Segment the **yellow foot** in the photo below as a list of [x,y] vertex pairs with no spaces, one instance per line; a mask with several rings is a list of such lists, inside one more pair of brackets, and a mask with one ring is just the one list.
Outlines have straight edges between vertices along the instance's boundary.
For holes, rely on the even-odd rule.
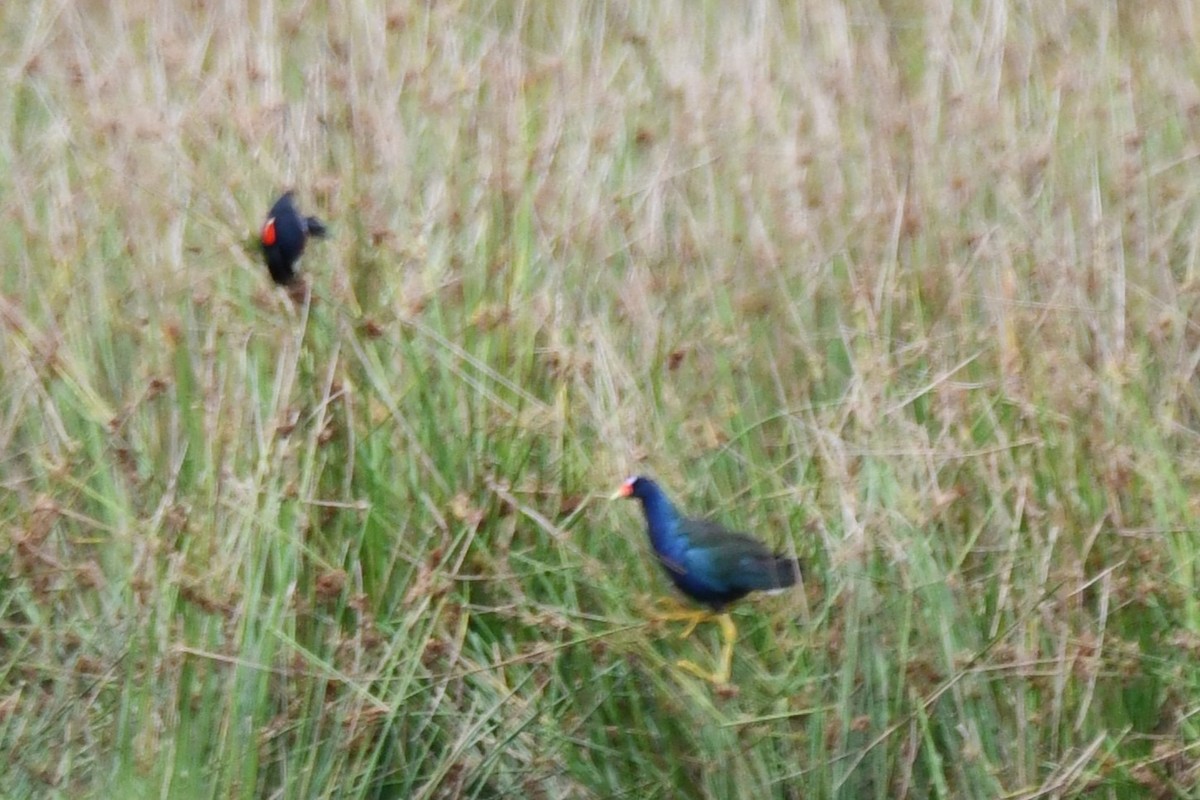
[[694,676],[719,686],[727,684],[730,676],[728,670],[722,670],[715,673],[705,670],[690,660],[677,660],[676,667],[689,673]]
[[654,614],[651,618],[658,621],[682,621],[688,623],[679,635],[680,639],[686,639],[691,635],[699,624],[714,620],[718,616],[706,611],[688,611],[684,610],[675,612],[661,612]]
[[736,626],[728,613],[714,613],[702,610],[677,610],[653,612],[652,618],[664,621],[687,621],[687,625],[679,638],[687,638],[700,623],[711,621],[717,622],[721,627],[723,642],[720,660],[720,668],[715,672],[710,672],[687,660],[677,661],[676,666],[697,677],[718,685],[728,684],[731,674],[732,656],[737,634]]
[[660,614],[701,613],[692,606],[685,605],[673,596],[661,596],[652,601],[650,615]]

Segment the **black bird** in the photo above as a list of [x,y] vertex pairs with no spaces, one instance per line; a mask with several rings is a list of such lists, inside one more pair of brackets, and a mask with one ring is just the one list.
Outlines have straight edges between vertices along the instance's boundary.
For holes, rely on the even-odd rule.
[[782,590],[795,585],[799,578],[800,566],[797,560],[783,553],[773,553],[766,545],[746,534],[732,531],[713,521],[688,518],[680,514],[658,485],[649,478],[637,476],[628,479],[613,497],[632,497],[641,501],[651,544],[656,556],[673,583],[684,595],[706,606],[707,610],[678,610],[656,614],[659,619],[689,622],[681,636],[686,637],[702,622],[718,621],[724,638],[720,670],[710,673],[687,661],[678,661],[678,666],[717,684],[727,683],[730,677],[733,647],[736,639],[736,627],[726,610],[727,606],[754,591]]
[[269,212],[260,232],[260,242],[269,272],[275,283],[281,285],[291,285],[296,279],[295,265],[304,251],[309,235],[323,239],[327,234],[327,227],[316,217],[305,217],[298,212],[293,201],[293,191],[287,191],[277,200]]

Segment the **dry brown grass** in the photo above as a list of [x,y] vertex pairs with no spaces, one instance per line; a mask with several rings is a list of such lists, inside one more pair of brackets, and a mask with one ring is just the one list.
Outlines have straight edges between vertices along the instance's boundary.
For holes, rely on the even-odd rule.
[[[14,796],[1053,797],[1197,797],[1197,426],[1200,80],[1197,16],[1189,3],[492,3],[197,4],[6,3],[0,11],[0,519],[0,741],[11,756],[0,794]],[[806,591],[744,613],[733,693],[713,693],[667,668],[687,645],[640,624],[642,599],[662,586],[628,509],[607,510],[596,493],[633,471],[654,472],[688,508],[715,513],[807,558]],[[304,259],[315,300],[298,306],[272,289],[249,237],[277,190],[291,185],[335,230]]]

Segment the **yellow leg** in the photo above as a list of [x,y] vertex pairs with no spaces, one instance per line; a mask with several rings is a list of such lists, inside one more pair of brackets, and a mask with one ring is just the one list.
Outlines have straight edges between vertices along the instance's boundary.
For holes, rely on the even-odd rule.
[[691,606],[686,605],[673,596],[660,596],[653,601],[650,613],[652,618],[660,618],[659,615],[671,616],[685,613],[689,614],[704,613]]
[[694,675],[717,685],[723,685],[728,683],[731,676],[732,658],[737,633],[735,624],[728,613],[710,616],[718,622],[722,630],[723,642],[719,669],[716,673],[707,671],[690,661],[682,660],[676,662],[676,666]]
[[680,635],[680,638],[688,638],[699,624],[713,620],[718,616],[709,611],[698,609],[687,609],[675,604],[673,608],[661,610],[655,609],[650,612],[651,618],[658,621],[683,621],[688,623]]
[[684,609],[677,607],[672,610],[652,612],[652,618],[662,621],[687,621],[687,625],[679,637],[687,639],[699,624],[710,621],[715,621],[720,625],[723,638],[723,642],[720,661],[720,668],[714,673],[705,670],[689,660],[676,661],[676,666],[702,679],[717,684],[728,683],[731,673],[732,657],[737,634],[736,626],[728,613],[717,614],[704,610]]

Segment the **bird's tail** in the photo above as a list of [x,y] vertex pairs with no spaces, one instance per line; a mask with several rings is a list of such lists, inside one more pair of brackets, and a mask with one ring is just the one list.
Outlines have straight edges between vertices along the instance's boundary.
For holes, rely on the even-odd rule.
[[801,566],[799,560],[784,554],[775,554],[767,566],[765,577],[768,585],[763,588],[768,590],[775,589],[782,589],[793,586],[799,581]]
[[305,220],[308,234],[318,238],[323,238],[327,236],[328,232],[327,226],[317,217],[307,217]]

